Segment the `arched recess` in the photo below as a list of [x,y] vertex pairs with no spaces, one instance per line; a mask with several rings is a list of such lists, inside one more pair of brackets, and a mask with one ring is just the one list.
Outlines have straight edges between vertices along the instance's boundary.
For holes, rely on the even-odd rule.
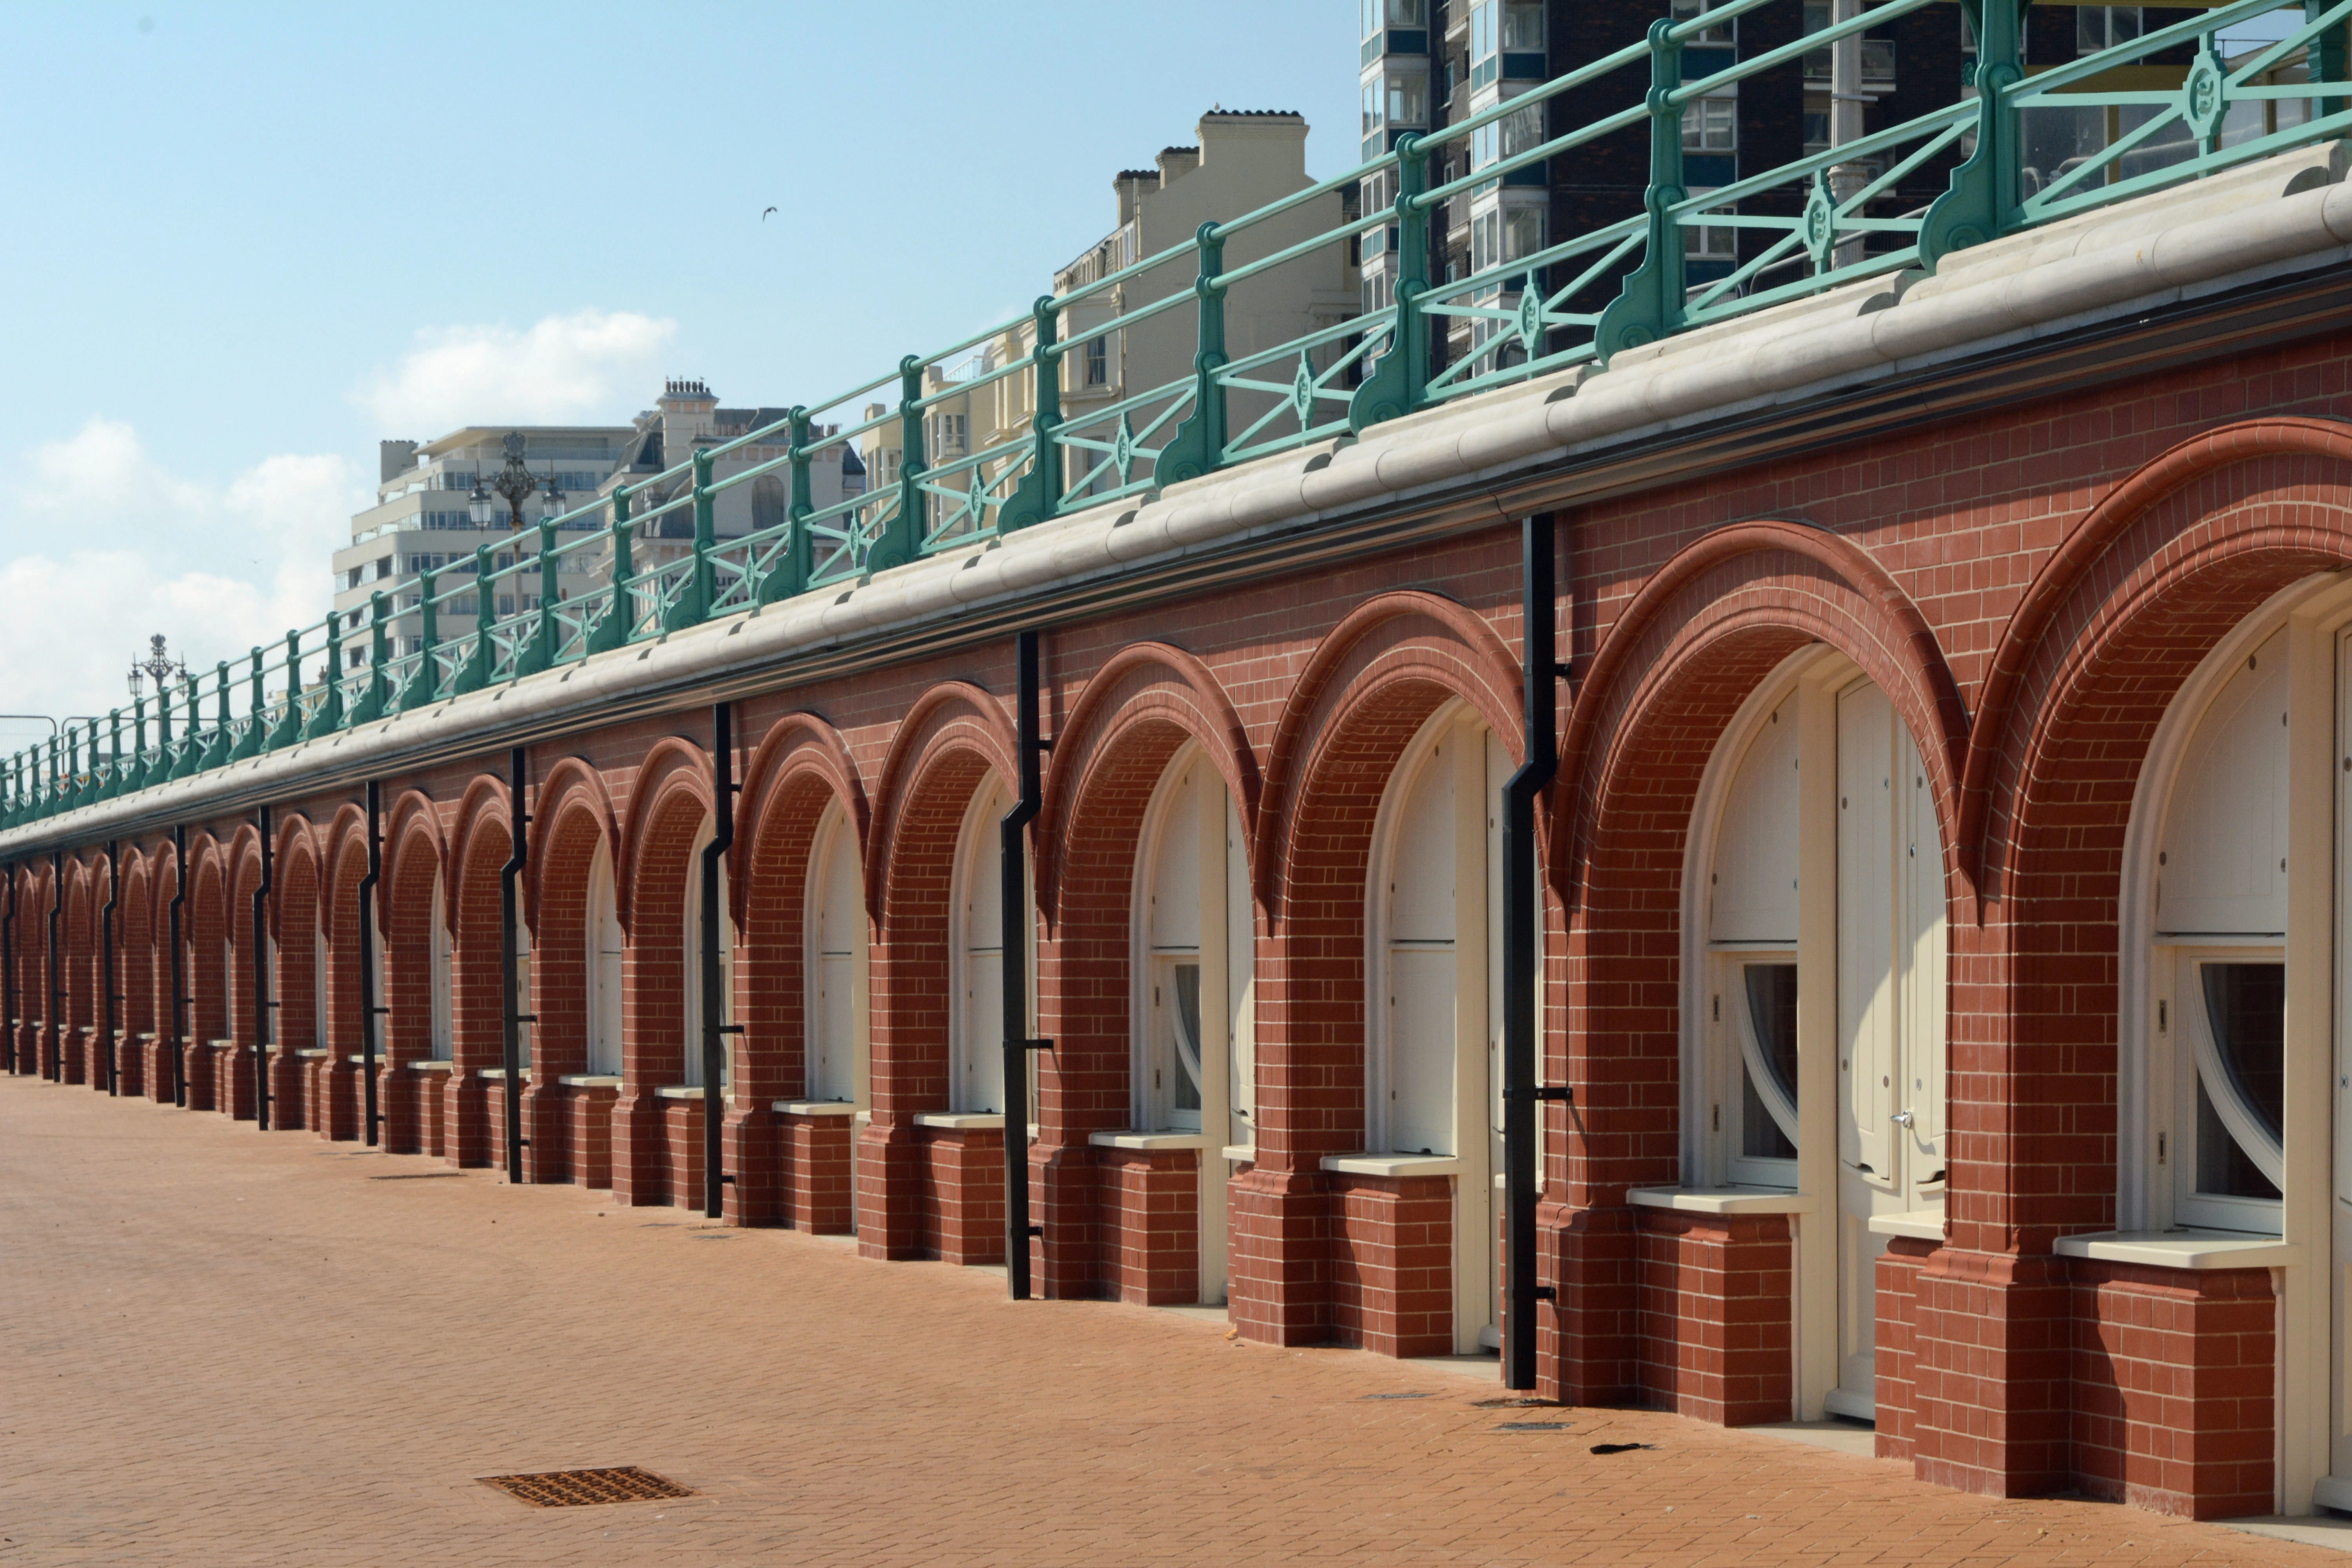
[[134,847],[122,854],[122,892],[117,913],[117,931],[121,950],[117,979],[123,996],[120,1016],[130,1055],[138,1055],[142,1034],[161,1034],[157,1007],[153,907],[154,879],[149,851]]
[[320,936],[320,865],[316,847],[318,837],[306,818],[290,814],[279,823],[273,879],[275,889],[270,917],[278,945],[271,973],[273,993],[279,1004],[271,1030],[277,1049],[288,1053],[316,1048],[323,1044],[320,1021],[324,1000],[326,945]]
[[249,1070],[247,1055],[258,1037],[253,918],[254,898],[261,885],[260,838],[257,829],[248,824],[238,830],[228,847],[227,860],[230,870],[223,926],[227,953],[229,1036],[240,1048],[238,1072]]
[[620,1007],[625,943],[622,932],[614,852],[619,835],[609,794],[596,770],[577,757],[556,761],[537,790],[530,826],[532,961],[537,1023],[532,1028],[535,1082],[545,1085],[564,1075],[619,1072],[622,1032]]
[[1337,756],[1326,748],[1342,728],[1338,716],[1353,710],[1372,710],[1381,691],[1418,689],[1428,701],[1406,696],[1397,712],[1415,711],[1415,726],[1434,710],[1438,693],[1460,696],[1517,757],[1524,750],[1519,711],[1519,666],[1507,645],[1481,616],[1453,600],[1420,590],[1381,595],[1360,605],[1323,638],[1290,691],[1266,757],[1258,817],[1253,828],[1252,879],[1260,902],[1276,923],[1287,918],[1285,900],[1290,881],[1284,868],[1304,821],[1316,811],[1311,780]]
[[633,1089],[644,1092],[687,1083],[687,1052],[699,1047],[686,1027],[689,942],[698,942],[687,910],[697,841],[712,816],[709,757],[698,747],[676,738],[665,738],[649,752],[630,795],[623,863],[627,878],[624,915],[628,926],[625,996],[629,1055],[625,1068]]
[[1234,803],[1245,835],[1255,829],[1261,785],[1256,758],[1237,712],[1213,672],[1191,653],[1163,643],[1139,643],[1120,648],[1090,678],[1055,736],[1054,766],[1043,795],[1036,832],[1036,881],[1050,929],[1057,931],[1062,911],[1061,885],[1076,841],[1071,827],[1097,787],[1102,769],[1123,770],[1134,761],[1136,744],[1158,754],[1160,764],[1184,737],[1196,742]]
[[184,907],[183,941],[187,950],[185,973],[189,997],[188,1035],[191,1044],[199,1049],[228,1036],[228,972],[226,926],[227,894],[225,859],[218,842],[207,834],[192,842],[189,850],[189,892]]
[[[793,714],[778,721],[760,744],[747,771],[736,857],[743,871],[731,883],[745,951],[744,999],[763,1027],[743,1040],[743,1091],[753,1100],[864,1099],[858,1068],[864,1005],[855,994],[866,955],[865,842],[869,822],[864,793],[845,745],[831,726],[813,715]],[[845,901],[824,884],[847,873],[850,930],[821,933],[827,910]],[[837,1037],[847,1053],[832,1074],[813,1073],[813,1047]],[[836,942],[846,972],[827,977],[826,942]],[[827,1029],[828,1019],[846,1027]]]
[[1551,843],[1551,878],[1569,910],[1568,1036],[1580,1054],[1567,1066],[1583,1133],[1564,1142],[1566,1196],[1575,1205],[1618,1205],[1630,1186],[1673,1185],[1681,1174],[1681,1128],[1656,1110],[1680,1103],[1683,873],[1700,781],[1728,724],[1768,674],[1809,643],[1837,650],[1885,695],[1894,713],[1917,742],[1945,846],[1947,895],[1953,885],[1951,816],[1959,752],[1959,704],[1949,671],[1914,605],[1859,546],[1808,525],[1769,521],[1728,527],[1684,551],[1637,594],[1611,626],[1581,683],[1564,737]]
[[65,889],[59,945],[64,980],[62,1021],[68,1028],[80,1029],[93,1023],[97,962],[95,905],[97,897],[91,868],[77,857],[66,860]]
[[450,1047],[450,952],[444,871],[447,852],[436,807],[428,796],[405,791],[386,813],[379,918],[384,952],[387,1056],[398,1063],[446,1056]]
[[[362,1049],[358,932],[360,889],[368,867],[365,814],[357,806],[345,805],[318,836],[321,848],[318,927],[325,944],[320,1000],[319,1043],[334,1052],[337,1058],[360,1054]],[[379,925],[374,944],[379,982],[383,972],[383,941]],[[385,1002],[379,984],[378,1004]]]
[[1017,778],[1017,735],[1000,700],[975,685],[958,681],[934,686],[917,700],[893,734],[877,782],[866,839],[867,903],[878,924],[887,929],[893,909],[885,889],[898,854],[897,840],[911,819],[914,799],[938,783],[928,775],[939,760],[951,753],[968,753],[981,767],[1007,781]]
[[[453,1060],[470,1073],[498,1067],[503,1062],[503,987],[501,941],[500,869],[510,851],[510,819],[503,782],[486,774],[469,780],[455,813],[450,858],[453,872],[444,873],[449,903],[446,916],[452,942],[451,993]],[[518,921],[518,950],[528,961],[528,926]],[[528,990],[519,988],[519,1011],[530,1012]]]

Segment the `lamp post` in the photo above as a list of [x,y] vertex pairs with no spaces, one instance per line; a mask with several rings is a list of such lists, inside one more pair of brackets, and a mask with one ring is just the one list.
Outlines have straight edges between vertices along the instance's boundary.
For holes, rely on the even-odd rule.
[[166,638],[162,633],[151,636],[149,657],[142,660],[134,658],[129,669],[127,682],[130,694],[135,700],[142,695],[144,680],[152,680],[160,694],[169,682],[185,686],[190,679],[184,662],[173,659],[168,654]]
[[[525,526],[521,507],[525,500],[541,489],[538,479],[529,471],[524,457],[525,438],[520,431],[511,431],[503,437],[504,463],[496,479],[487,482],[478,477],[469,498],[469,510],[477,527],[488,528],[495,522],[497,499],[507,501],[509,533],[520,534]],[[548,489],[560,500],[560,491],[555,491],[551,463]]]

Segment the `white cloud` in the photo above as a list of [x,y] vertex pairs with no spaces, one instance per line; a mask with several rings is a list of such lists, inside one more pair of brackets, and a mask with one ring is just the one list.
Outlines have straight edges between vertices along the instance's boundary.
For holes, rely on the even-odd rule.
[[[330,553],[348,534],[348,516],[368,501],[367,489],[343,458],[320,455],[272,455],[216,487],[175,476],[151,459],[131,426],[94,417],[71,437],[34,447],[21,469],[26,479],[0,496],[0,538],[19,546],[0,556],[0,601],[11,608],[0,621],[0,667],[9,673],[0,705],[18,712],[94,713],[126,704],[125,673],[151,633],[164,633],[176,653],[209,668],[323,618],[330,596]],[[0,727],[0,752],[9,752],[46,728]]]
[[524,331],[504,325],[456,326],[421,331],[415,349],[351,395],[373,416],[383,433],[427,439],[470,423],[551,423],[615,416],[615,398],[624,398],[653,379],[658,356],[677,332],[677,322],[633,312],[588,310],[544,318]]

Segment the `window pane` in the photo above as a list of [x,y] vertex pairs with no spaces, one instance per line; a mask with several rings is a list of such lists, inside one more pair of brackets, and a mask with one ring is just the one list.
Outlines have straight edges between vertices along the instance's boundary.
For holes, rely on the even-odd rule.
[[1175,1076],[1171,1103],[1176,1110],[1198,1112],[1202,1109],[1201,1089],[1200,1017],[1200,969],[1198,963],[1181,963],[1174,966],[1175,1023],[1179,1070]]
[[2276,1200],[2282,1196],[2231,1135],[2214,1107],[2200,1077],[2198,1089],[2197,1191],[2210,1194]]
[[2274,1141],[2283,1141],[2284,1047],[2284,965],[2279,963],[2208,963],[2200,966],[2208,1016],[2218,1051],[2229,1079],[2228,1091]]
[[[1794,963],[1747,964],[1742,971],[1749,1021],[1759,1047],[1759,1056],[1776,1090],[1792,1106],[1797,1100],[1796,1002],[1797,998],[1797,967]],[[1795,1148],[1768,1108],[1755,1083],[1744,1075],[1743,1153],[1749,1158],[1793,1159]]]

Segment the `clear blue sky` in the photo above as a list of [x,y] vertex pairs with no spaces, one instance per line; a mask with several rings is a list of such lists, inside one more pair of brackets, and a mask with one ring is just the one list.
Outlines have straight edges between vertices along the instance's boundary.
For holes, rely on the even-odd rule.
[[11,86],[0,98],[0,184],[13,217],[0,332],[0,709],[76,712],[124,700],[120,671],[151,630],[209,661],[323,612],[330,546],[373,479],[379,437],[429,437],[465,419],[621,418],[648,405],[663,374],[703,375],[729,404],[811,402],[1025,306],[1060,264],[1112,227],[1111,174],[1183,142],[1211,105],[1304,111],[1317,174],[1354,163],[1353,0],[1183,0],[1180,3],[505,5],[16,4],[7,7]]

